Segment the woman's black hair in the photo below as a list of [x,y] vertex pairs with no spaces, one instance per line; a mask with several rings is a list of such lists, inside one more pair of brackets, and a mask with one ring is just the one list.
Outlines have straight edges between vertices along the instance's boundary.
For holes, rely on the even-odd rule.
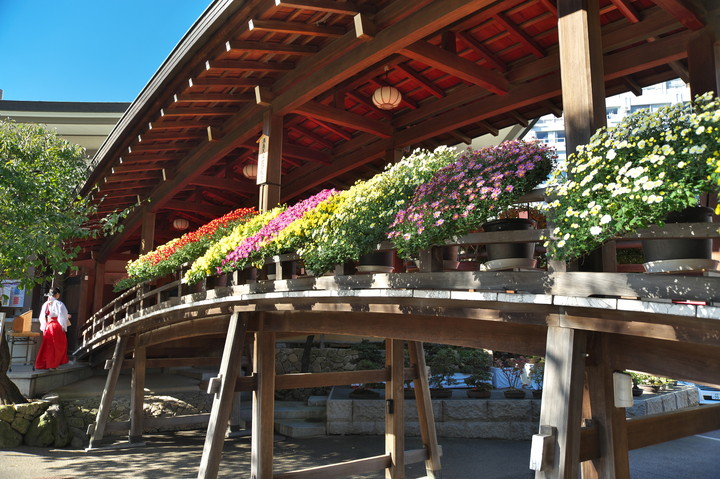
[[60,294],[61,292],[59,288],[54,287],[50,289],[48,293],[48,296],[53,296],[53,298],[56,294]]

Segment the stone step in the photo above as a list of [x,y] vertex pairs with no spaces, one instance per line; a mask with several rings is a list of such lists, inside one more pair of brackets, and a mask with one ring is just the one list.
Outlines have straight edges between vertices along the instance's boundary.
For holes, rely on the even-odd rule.
[[307,405],[310,406],[320,406],[325,407],[327,404],[328,396],[311,396],[308,398]]
[[304,438],[322,436],[326,435],[326,428],[325,421],[323,420],[319,422],[315,421],[297,420],[291,419],[283,419],[275,421],[275,431],[278,433],[291,438]]
[[276,403],[275,408],[275,417],[281,419],[311,419],[324,420],[326,416],[326,406],[307,406],[302,403],[299,405],[288,405],[283,402],[281,403]]

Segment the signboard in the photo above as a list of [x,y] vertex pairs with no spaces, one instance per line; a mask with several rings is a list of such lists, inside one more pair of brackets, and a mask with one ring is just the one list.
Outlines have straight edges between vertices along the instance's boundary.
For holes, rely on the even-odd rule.
[[258,141],[259,150],[258,151],[258,164],[256,184],[259,185],[267,183],[268,155],[269,136],[262,134]]
[[2,307],[22,308],[24,305],[25,291],[19,288],[19,282],[2,282]]

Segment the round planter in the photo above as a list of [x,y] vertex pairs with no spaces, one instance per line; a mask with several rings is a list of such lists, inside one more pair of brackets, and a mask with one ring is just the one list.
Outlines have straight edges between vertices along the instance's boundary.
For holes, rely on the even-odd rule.
[[503,392],[505,393],[504,394],[505,398],[512,399],[524,399],[526,394],[524,390],[518,389],[508,389]]
[[491,391],[479,390],[468,389],[466,392],[468,398],[481,399],[485,399],[490,398],[491,394]]
[[389,273],[393,271],[392,251],[375,251],[361,256],[358,261],[356,268],[359,273]]
[[640,385],[640,387],[644,392],[651,393],[655,393],[659,392],[660,388],[660,386],[654,385]]
[[[509,258],[525,258],[532,259],[534,255],[535,243],[499,243],[497,244],[488,244],[485,246],[489,262],[490,261]],[[534,220],[519,218],[508,218],[495,220],[484,224],[482,229],[486,232],[529,230],[534,228],[535,224]]]
[[[709,260],[712,256],[712,239],[695,239],[683,238],[681,239],[655,239],[642,241],[643,253],[646,263],[651,263],[662,261],[685,259],[700,259]],[[699,207],[688,207],[681,211],[669,213],[665,218],[665,223],[696,223],[711,222],[713,210],[710,208],[697,206]]]
[[632,389],[632,393],[633,397],[641,397],[644,391],[640,387],[634,386]]

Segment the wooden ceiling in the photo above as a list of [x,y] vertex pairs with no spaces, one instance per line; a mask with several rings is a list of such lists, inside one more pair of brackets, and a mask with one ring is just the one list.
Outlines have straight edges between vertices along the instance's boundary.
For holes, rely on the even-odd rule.
[[[170,228],[173,218],[186,217],[194,228],[237,207],[257,205],[258,187],[242,175],[243,166],[257,160],[257,144],[265,111],[284,115],[282,202],[292,202],[326,187],[345,188],[382,170],[390,150],[458,144],[483,135],[497,135],[500,128],[528,122],[546,113],[562,114],[558,50],[556,0],[251,0],[247,1],[217,0],[208,8],[159,69],[98,152],[84,192],[103,199],[99,209],[104,213],[143,202],[125,221],[125,231],[111,238],[83,243],[83,256],[105,260],[119,253],[137,253],[143,214],[156,212],[156,244],[180,234]],[[642,87],[680,76],[687,81],[686,46],[689,35],[705,26],[703,0],[600,0],[607,95],[633,90],[638,95]],[[403,102],[393,111],[378,110],[371,102],[373,90],[388,84],[402,91]]]

